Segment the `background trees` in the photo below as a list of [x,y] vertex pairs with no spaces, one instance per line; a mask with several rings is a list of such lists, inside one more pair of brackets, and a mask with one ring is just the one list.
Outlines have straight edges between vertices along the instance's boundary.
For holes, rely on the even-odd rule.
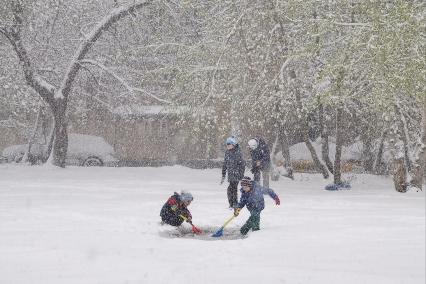
[[[424,165],[424,93],[425,66],[424,27],[424,3],[420,1],[302,1],[171,1],[72,1],[47,0],[34,2],[10,0],[2,9],[0,48],[6,52],[0,58],[4,66],[1,75],[6,110],[18,108],[11,97],[22,99],[25,93],[32,105],[25,109],[34,117],[37,112],[33,106],[49,105],[53,113],[66,114],[69,118],[53,115],[56,121],[55,138],[66,136],[67,123],[74,124],[76,120],[90,120],[98,105],[111,109],[121,105],[141,104],[187,105],[192,107],[191,116],[182,122],[191,122],[195,139],[213,146],[207,157],[215,157],[214,145],[226,135],[243,133],[262,134],[272,143],[278,140],[280,150],[288,156],[288,146],[301,141],[306,143],[318,169],[326,177],[333,174],[335,184],[341,184],[341,148],[350,142],[359,141],[364,145],[363,168],[368,172],[383,172],[383,149],[389,145],[393,150],[394,160],[401,162],[403,171],[408,174],[402,185],[401,192],[411,183],[419,188]],[[60,165],[66,144],[58,139],[54,152],[55,164]],[[337,150],[334,157],[329,156],[329,142],[335,142]],[[316,140],[322,143],[321,153],[316,153],[311,144]],[[28,94],[35,91],[43,98],[43,102]],[[21,70],[13,65],[17,59],[24,63]],[[112,15],[124,11],[116,20]],[[217,132],[220,137],[208,135]]]

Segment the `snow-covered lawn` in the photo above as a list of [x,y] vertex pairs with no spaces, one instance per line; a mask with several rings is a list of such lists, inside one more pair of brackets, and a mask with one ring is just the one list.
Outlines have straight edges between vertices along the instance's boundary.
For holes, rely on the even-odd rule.
[[246,209],[225,230],[225,238],[213,239],[209,235],[196,237],[185,235],[171,227],[159,225],[159,210],[171,193],[184,189],[191,191],[196,198],[190,207],[196,225],[209,232],[217,230],[232,213],[227,207],[226,185],[219,186],[220,170],[194,170],[181,167],[141,168],[86,168],[72,167],[65,169],[4,165],[0,165],[0,283],[10,284],[47,283],[133,283],[327,283],[360,284],[425,283],[425,191],[400,194],[394,191],[389,178],[364,175],[353,176],[353,189],[331,193],[322,189],[327,182],[317,175],[296,173],[295,181],[286,179],[270,183],[281,199],[281,206],[275,206],[273,200],[266,196],[266,207],[261,216],[261,230],[241,239],[237,231],[248,217]]

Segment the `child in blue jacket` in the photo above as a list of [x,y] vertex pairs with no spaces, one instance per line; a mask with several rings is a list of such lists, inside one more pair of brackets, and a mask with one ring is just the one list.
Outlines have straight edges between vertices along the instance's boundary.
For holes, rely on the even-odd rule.
[[280,200],[276,193],[270,188],[262,187],[258,182],[252,181],[250,177],[244,177],[241,181],[241,191],[242,195],[241,196],[240,201],[237,207],[234,211],[234,215],[237,216],[243,207],[246,206],[250,213],[250,217],[246,222],[241,228],[240,231],[242,235],[246,235],[250,230],[255,231],[260,230],[260,212],[264,209],[265,205],[263,194],[268,194],[271,198],[275,200],[276,205],[280,205]]

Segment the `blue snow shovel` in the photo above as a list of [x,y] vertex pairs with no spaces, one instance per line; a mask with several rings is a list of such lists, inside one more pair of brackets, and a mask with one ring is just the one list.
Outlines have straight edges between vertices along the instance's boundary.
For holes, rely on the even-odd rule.
[[219,230],[212,235],[212,237],[219,237],[223,236],[223,230],[235,217],[235,215],[232,215],[223,225]]

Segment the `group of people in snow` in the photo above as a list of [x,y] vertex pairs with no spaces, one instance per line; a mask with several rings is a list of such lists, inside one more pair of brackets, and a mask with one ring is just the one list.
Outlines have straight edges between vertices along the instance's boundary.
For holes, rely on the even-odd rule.
[[[270,152],[267,144],[262,138],[258,137],[253,138],[248,141],[248,145],[251,157],[251,171],[253,175],[253,179],[244,175],[246,164],[243,158],[240,147],[236,138],[232,136],[226,139],[226,149],[222,171],[222,176],[220,184],[224,183],[227,174],[229,184],[227,188],[227,194],[229,207],[234,210],[234,215],[238,216],[242,208],[247,207],[250,213],[250,217],[240,229],[241,235],[246,235],[250,230],[255,231],[260,229],[260,212],[265,208],[264,195],[268,194],[275,201],[276,205],[280,205],[280,200],[278,196],[269,186],[269,173],[271,165]],[[185,221],[192,224],[192,217],[188,207],[193,200],[192,194],[183,190],[180,194],[175,192],[162,207],[160,214],[162,222],[174,226],[179,226]],[[239,203],[238,201],[238,185],[241,181],[241,195]],[[263,187],[260,183],[261,175],[263,180]]]

